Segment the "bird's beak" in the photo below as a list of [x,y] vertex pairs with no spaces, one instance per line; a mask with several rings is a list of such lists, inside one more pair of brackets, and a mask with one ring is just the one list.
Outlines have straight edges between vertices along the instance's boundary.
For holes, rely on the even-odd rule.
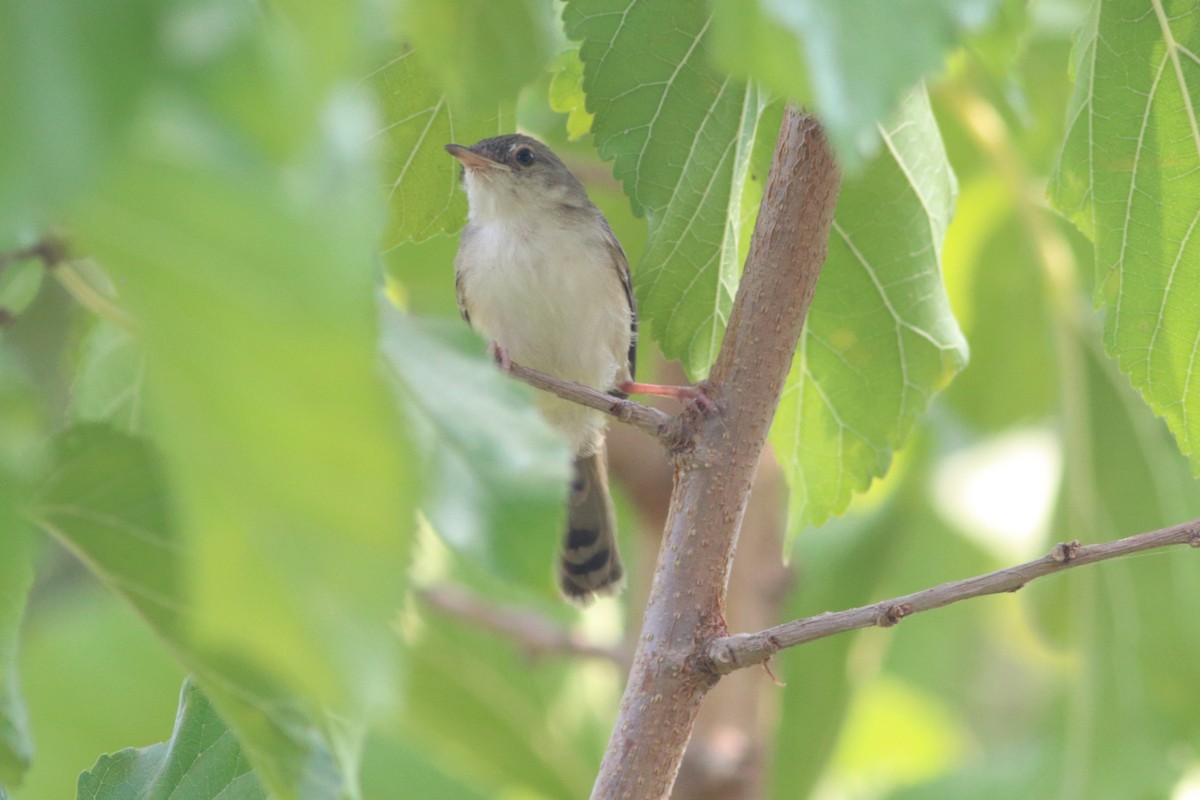
[[468,169],[475,171],[482,171],[499,170],[508,171],[508,166],[492,160],[464,146],[452,143],[445,145],[446,151],[456,158]]

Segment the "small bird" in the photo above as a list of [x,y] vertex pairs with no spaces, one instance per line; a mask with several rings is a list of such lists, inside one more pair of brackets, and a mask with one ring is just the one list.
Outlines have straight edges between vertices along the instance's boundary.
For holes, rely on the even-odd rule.
[[[471,146],[448,144],[445,149],[460,162],[469,206],[468,221],[461,234],[455,265],[458,305],[464,319],[491,340],[491,350],[503,368],[516,363],[619,396],[635,392],[693,399],[709,405],[701,389],[634,383],[638,321],[628,261],[604,214],[592,203],[580,182],[546,145],[526,135],[511,134],[485,139]],[[568,524],[559,565],[559,587],[569,600],[585,604],[595,595],[616,594],[624,576],[616,542],[613,506],[609,494],[604,445],[606,418],[601,412],[539,392],[538,406],[545,418],[565,435],[575,455],[574,476],[568,496]]]

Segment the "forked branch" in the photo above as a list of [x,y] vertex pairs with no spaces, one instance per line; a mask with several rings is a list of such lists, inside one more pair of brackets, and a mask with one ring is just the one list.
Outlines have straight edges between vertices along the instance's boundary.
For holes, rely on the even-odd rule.
[[1162,547],[1185,544],[1200,549],[1200,518],[1182,524],[1105,543],[1083,546],[1077,541],[1059,544],[1046,556],[1030,562],[970,578],[946,583],[921,591],[866,606],[799,619],[755,633],[730,635],[712,639],[707,648],[708,667],[716,674],[723,674],[764,662],[780,650],[844,632],[873,626],[890,627],[908,616],[976,597],[1019,590],[1032,580],[1072,568]]

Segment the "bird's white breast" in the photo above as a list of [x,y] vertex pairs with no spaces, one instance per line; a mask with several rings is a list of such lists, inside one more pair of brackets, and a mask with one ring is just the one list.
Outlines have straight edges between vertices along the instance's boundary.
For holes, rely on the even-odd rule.
[[[461,288],[472,324],[489,338],[506,348],[512,361],[607,392],[628,376],[626,365],[631,335],[631,310],[611,250],[605,245],[602,228],[589,218],[571,218],[565,227],[548,226],[544,218],[475,220],[461,244],[457,265]],[[545,415],[569,437],[578,452],[586,450],[605,423],[597,413],[547,395],[538,399]]]

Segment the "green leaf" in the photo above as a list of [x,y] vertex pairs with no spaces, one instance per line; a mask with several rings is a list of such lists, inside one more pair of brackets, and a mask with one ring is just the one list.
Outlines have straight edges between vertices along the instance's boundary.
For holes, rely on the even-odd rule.
[[[1200,604],[1195,551],[1185,548],[1108,562],[1034,584],[1025,600],[1049,646],[1068,655],[1070,668],[1061,672],[1053,688],[1062,693],[1060,702],[1044,710],[1045,750],[1057,755],[1080,797],[1115,800],[1136,795],[1169,796],[1183,768],[1169,756],[1177,747],[1191,747],[1196,740],[1195,720],[1200,713],[1200,699],[1191,686],[1196,660],[1200,658],[1200,629],[1180,610]],[[1200,515],[1200,491],[1164,425],[1154,417],[1103,351],[1100,332],[1085,327],[1064,344],[1078,360],[1078,369],[1063,373],[1064,421],[1068,427],[1056,538],[1096,542],[1170,525]],[[1021,715],[1020,728],[1028,727],[1028,717]],[[1014,796],[1035,796],[1023,790]]]
[[416,798],[437,798],[441,800],[487,800],[495,796],[469,780],[457,764],[447,761],[445,765],[436,764],[427,752],[429,744],[415,737],[404,739],[373,736],[368,740],[363,757],[363,796],[369,798],[386,798],[394,795],[398,786],[404,786],[405,796]]
[[554,111],[567,114],[566,125],[568,140],[573,141],[581,138],[591,131],[593,116],[586,108],[586,96],[583,89],[583,66],[578,49],[570,49],[559,54],[550,65],[553,75],[550,85],[548,101],[549,105]]
[[591,669],[547,659],[534,664],[508,640],[444,620],[430,619],[411,640],[411,663],[404,721],[407,734],[483,786],[508,788],[517,797],[519,789],[547,799],[586,797],[596,773],[617,700],[615,676],[610,665],[596,665]]
[[1105,347],[1154,411],[1165,419],[1183,452],[1191,458],[1194,472],[1200,474],[1200,331],[1200,263],[1196,231],[1200,213],[1200,125],[1195,108],[1200,102],[1200,11],[1190,2],[1154,0],[1144,13],[1133,13],[1121,3],[1097,2],[1076,44],[1076,88],[1069,111],[1066,143],[1050,191],[1051,200],[1094,241],[1096,257],[1096,302],[1105,307]]
[[900,446],[936,391],[946,385],[967,360],[967,345],[949,308],[940,273],[940,248],[953,208],[956,186],[924,90],[908,96],[896,121],[879,130],[886,148],[857,177],[844,182],[835,214],[829,253],[769,438],[790,483],[789,531],[794,536],[804,525],[817,524],[844,509],[855,491],[862,491],[888,468],[893,450]]
[[715,0],[713,27],[715,56],[732,73],[760,81],[767,87],[808,105],[816,112],[843,159],[856,163],[860,151],[868,153],[877,149],[875,124],[889,115],[923,76],[940,70],[947,51],[954,47],[963,31],[981,27],[991,15],[997,0],[845,0],[833,4],[814,0]]
[[441,233],[450,233],[462,226],[466,218],[466,197],[458,188],[460,165],[443,150],[445,144],[455,142],[466,144],[504,132],[513,115],[512,104],[496,100],[469,112],[450,105],[435,74],[425,65],[421,55],[406,46],[369,75],[367,80],[378,98],[383,127],[372,137],[381,155],[388,217],[381,243],[386,250],[408,241],[420,241]]
[[999,431],[1013,425],[1041,420],[1052,413],[1058,399],[1057,370],[1054,349],[1047,344],[1055,337],[1041,262],[1028,237],[1028,230],[1018,215],[1003,178],[990,173],[964,186],[946,241],[944,263],[947,276],[957,275],[962,291],[952,294],[955,309],[971,347],[971,367],[956,378],[946,393],[946,399],[958,415],[981,430]]
[[[22,688],[28,707],[36,749],[34,762],[21,789],[21,798],[73,798],[80,769],[94,762],[100,752],[113,752],[133,743],[142,744],[167,739],[184,672],[157,636],[125,599],[89,578],[77,584],[43,594],[24,625],[21,644]],[[55,561],[42,560],[43,575],[50,575]]]
[[83,348],[71,397],[72,418],[78,422],[106,422],[125,432],[138,433],[144,429],[146,352],[144,345],[135,335],[108,321],[99,320],[83,342]]
[[152,0],[117,0],[100,4],[70,0],[8,0],[0,5],[0,94],[0,176],[0,231],[43,226],[75,194],[97,178],[112,155],[119,149],[142,91],[150,83],[156,54],[156,31],[166,6]]
[[8,350],[0,349],[0,792],[18,787],[30,765],[33,751],[24,701],[21,694],[17,667],[18,641],[27,598],[33,579],[33,545],[24,510],[33,476],[44,467],[41,449],[44,419],[39,400]]
[[621,0],[571,0],[563,13],[568,36],[580,40],[588,108],[595,116],[593,130],[601,157],[614,160],[614,174],[622,182],[636,213],[645,214],[650,229],[644,253],[634,273],[640,316],[666,356],[680,359],[692,377],[703,375],[714,360],[730,311],[749,237],[742,210],[758,123],[767,105],[767,96],[752,86],[718,72],[707,62],[709,17],[687,0],[656,0],[632,4]]
[[40,260],[32,258],[0,266],[0,325],[5,324],[4,320],[20,314],[33,301],[41,287],[45,269]]
[[[854,691],[847,661],[859,636],[845,635],[817,641],[779,655],[776,667],[785,686],[781,703],[781,717],[775,747],[793,756],[775,760],[771,774],[773,785],[772,798],[808,797],[819,781],[834,751]],[[804,592],[792,592],[783,617],[792,619],[865,604],[877,597],[877,589],[898,541],[895,535],[894,517],[897,503],[887,504],[864,524],[840,520],[798,540],[794,561],[808,577]]]
[[18,636],[27,596],[33,578],[32,561],[32,545],[24,520],[19,519],[11,497],[0,497],[0,790],[18,787],[32,759],[32,746],[24,703],[21,696],[17,670],[17,650]]
[[402,599],[411,511],[411,476],[403,468],[404,448],[375,356],[374,277],[369,254],[370,234],[353,215],[363,213],[351,185],[330,201],[305,195],[295,201],[272,170],[226,169],[165,159],[132,161],[80,217],[77,229],[114,275],[124,281],[127,301],[144,331],[150,406],[180,502],[180,523],[196,554],[188,564],[197,635],[275,674],[316,702],[342,709],[374,707],[395,671],[395,646],[386,626]]
[[385,308],[382,347],[414,440],[420,448],[426,484],[421,507],[435,528],[462,556],[505,578],[552,594],[551,568],[561,543],[570,455],[563,440],[534,409],[531,389],[503,375],[486,355],[482,342],[459,321],[419,321]]
[[329,753],[327,742],[306,718],[295,699],[243,657],[197,640],[191,628],[197,613],[185,588],[186,566],[195,559],[194,547],[181,535],[165,485],[162,462],[144,440],[122,434],[106,426],[88,424],[71,428],[55,442],[55,464],[32,510],[38,523],[75,553],[108,586],[126,599],[195,675],[225,719],[233,726],[264,782],[280,797],[338,797],[341,779]]
[[554,18],[550,1],[542,0],[401,0],[397,9],[397,25],[403,37],[419,50],[455,109],[494,108],[500,103],[512,104],[521,88],[539,75],[550,57]]
[[127,749],[115,754],[101,756],[94,767],[79,777],[77,800],[209,800],[215,797],[230,800],[266,800],[267,794],[254,775],[235,738],[196,685],[189,680],[183,684],[174,730],[169,741],[138,749]]

